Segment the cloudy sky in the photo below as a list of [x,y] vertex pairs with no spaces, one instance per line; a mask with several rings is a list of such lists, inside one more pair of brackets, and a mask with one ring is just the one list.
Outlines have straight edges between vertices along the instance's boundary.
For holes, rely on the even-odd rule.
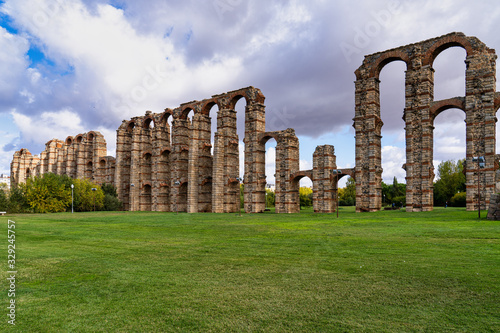
[[[158,113],[167,107],[174,108],[185,102],[207,98],[213,95],[252,85],[261,89],[266,97],[267,131],[295,128],[300,140],[301,166],[306,169],[312,168],[312,155],[317,144],[335,145],[338,167],[354,167],[354,71],[361,65],[364,55],[458,31],[477,37],[490,47],[500,49],[500,3],[496,0],[379,0],[281,0],[211,0],[205,1],[183,0],[0,0],[0,173],[8,173],[12,154],[23,147],[35,154],[41,153],[46,141],[97,129],[106,136],[109,154],[115,154],[116,130],[122,121],[150,110]],[[384,180],[391,183],[394,176],[403,183],[405,175],[400,166],[405,162],[403,110],[404,104],[404,65],[400,62],[388,64],[381,74],[381,95],[383,127],[383,156]],[[439,161],[463,158],[465,154],[465,116],[461,110],[447,110],[436,119],[434,160],[436,168]],[[465,51],[460,48],[451,48],[442,53],[435,62],[435,99],[464,96]],[[268,161],[273,159],[275,142],[268,145]],[[269,165],[268,178],[271,183],[273,165]],[[238,120],[242,126],[244,119],[241,111]]]

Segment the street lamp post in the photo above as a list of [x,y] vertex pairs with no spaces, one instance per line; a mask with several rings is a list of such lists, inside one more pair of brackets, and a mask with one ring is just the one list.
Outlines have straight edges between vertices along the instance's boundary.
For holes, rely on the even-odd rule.
[[95,193],[97,190],[97,188],[93,188],[91,189],[93,193],[94,192],[94,213],[96,209],[96,202],[95,204],[96,199],[96,195]]
[[72,213],[74,213],[74,184],[71,184],[71,188],[72,200]]
[[480,220],[481,216],[481,209],[480,205],[481,203],[480,184],[480,169],[483,169],[485,166],[485,157],[483,156],[479,156],[477,157],[473,157],[473,162],[477,162],[478,164],[477,172],[478,174],[478,217]]
[[338,169],[334,170],[332,170],[332,174],[335,175],[336,181],[336,207],[337,219],[339,216],[339,202],[338,185],[339,175],[342,174],[342,170]]
[[176,197],[176,215],[178,215],[178,204],[179,192],[180,180],[179,182],[178,180],[174,182],[174,185],[177,186],[178,189]]

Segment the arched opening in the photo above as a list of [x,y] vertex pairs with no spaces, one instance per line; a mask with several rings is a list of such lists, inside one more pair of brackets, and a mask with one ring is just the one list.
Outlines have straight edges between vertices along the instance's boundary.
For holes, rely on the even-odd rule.
[[244,153],[245,147],[243,141],[245,137],[245,118],[247,103],[246,99],[244,97],[240,96],[237,101],[234,105],[234,109],[236,112],[236,133],[238,136],[238,147],[237,147],[239,155],[239,175],[241,179],[243,179],[245,168],[244,157]]
[[[291,201],[298,203],[299,207],[299,212],[304,209],[310,210],[313,206],[313,198],[312,179],[307,176],[300,175],[302,176],[295,177],[292,181],[291,187],[292,189],[292,197],[295,198]],[[311,186],[307,186],[307,184],[311,184]]]
[[406,173],[402,167],[406,160],[405,122],[402,118],[404,114],[405,104],[405,73],[407,65],[402,61],[394,61],[387,64],[380,73],[380,110],[381,118],[383,123],[381,144],[382,174],[382,179],[384,183],[391,183],[395,176],[401,182],[405,182]]
[[142,189],[140,196],[140,211],[151,211],[151,201],[152,203],[151,197],[152,189],[150,184],[145,184]]
[[29,179],[31,176],[31,172],[30,168],[27,168],[26,171],[26,177],[25,175],[26,179]]
[[152,154],[148,152],[143,155],[143,157],[141,165],[141,180],[144,181],[151,181],[152,165]]
[[432,66],[435,71],[434,76],[434,100],[437,101],[460,96],[465,96],[465,86],[466,82],[465,75],[466,69],[465,60],[467,55],[465,49],[461,47],[450,47],[450,48],[443,50],[435,59]]
[[89,134],[88,132],[87,138],[88,142],[92,142],[93,141],[95,137],[94,133],[90,132]]
[[73,139],[72,137],[68,137],[66,140],[65,144],[66,142],[66,145],[70,146],[68,145],[71,145],[73,143]]
[[83,136],[82,135],[78,135],[75,140],[77,143],[81,143],[83,139]]
[[276,194],[276,152],[277,142],[275,138],[269,138],[265,145],[265,163],[266,197],[266,209],[273,210],[275,206]]
[[143,128],[151,130],[155,128],[154,118],[149,117],[144,120]]
[[[454,206],[465,206],[465,175],[460,171],[457,175],[457,170],[464,166],[459,161],[465,160],[466,156],[466,130],[465,115],[464,111],[456,108],[443,109],[447,111],[440,111],[434,121],[434,152],[433,161],[435,177],[434,180],[434,206],[443,206],[450,205],[452,200]],[[454,198],[453,198],[458,192],[464,193]],[[445,179],[440,180],[440,176]]]
[[[337,188],[338,195],[338,203],[339,207],[346,206],[356,206],[356,190],[355,179],[350,176],[346,175],[342,175],[339,180],[337,184],[338,190]],[[382,206],[387,205],[387,197],[384,192],[384,187],[382,190]],[[334,200],[337,200],[337,192],[334,195]]]
[[105,159],[101,159],[99,162],[99,167],[98,176],[97,182],[101,184],[106,183],[108,182],[106,178],[106,174],[107,164]]
[[132,121],[127,125],[127,131],[128,133],[132,133],[135,127],[135,123],[136,122]]
[[87,162],[85,170],[85,179],[92,180],[93,180],[93,165],[92,161],[88,161],[90,162]]

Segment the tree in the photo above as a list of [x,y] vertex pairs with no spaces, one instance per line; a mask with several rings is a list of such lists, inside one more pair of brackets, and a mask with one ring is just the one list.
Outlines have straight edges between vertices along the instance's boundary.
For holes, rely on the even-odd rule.
[[311,188],[305,187],[300,187],[299,189],[300,207],[308,207],[312,206],[312,198],[313,192]]
[[10,213],[28,213],[32,212],[32,210],[26,199],[23,187],[13,186],[10,190],[8,198],[8,206],[7,211]]
[[339,205],[342,206],[352,206],[356,204],[356,187],[354,179],[350,177],[347,181],[346,185],[344,188],[340,188],[339,191]]
[[8,203],[9,205],[7,194],[3,189],[0,189],[0,211],[7,211],[8,209]]
[[102,210],[107,211],[118,211],[123,209],[123,204],[118,198],[116,188],[111,184],[102,184],[101,188],[104,194],[103,206]]
[[266,188],[266,207],[274,207],[275,205],[275,192],[274,192],[270,189]]
[[[94,184],[88,180],[82,179],[73,179],[74,187],[74,206],[75,210],[81,212],[90,211],[97,210],[101,210],[104,206],[104,194],[100,186]],[[96,189],[95,191],[92,191],[92,187]]]
[[66,188],[63,178],[52,173],[47,173],[40,176],[28,178],[25,184],[22,184],[24,191],[26,201],[33,210],[38,213],[45,213],[64,212],[71,202],[71,194],[68,188]]
[[460,160],[456,163],[451,160],[441,162],[438,166],[438,175],[439,179],[434,183],[434,201],[435,205],[444,205],[451,202],[452,197],[456,194],[461,192],[465,192],[465,176],[463,172],[465,160]]

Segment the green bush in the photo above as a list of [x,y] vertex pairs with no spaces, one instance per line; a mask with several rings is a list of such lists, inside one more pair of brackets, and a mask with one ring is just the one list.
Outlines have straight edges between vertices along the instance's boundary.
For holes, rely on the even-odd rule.
[[466,207],[466,192],[459,192],[452,197],[450,201],[450,205],[454,207]]
[[116,197],[107,193],[104,196],[103,209],[101,210],[108,211],[121,211],[123,208],[123,203]]
[[33,212],[25,197],[24,193],[23,188],[15,186],[10,189],[7,212],[12,213],[28,213]]
[[21,186],[24,190],[25,200],[34,211],[38,213],[46,213],[63,212],[71,203],[71,193],[70,189],[66,187],[63,177],[50,173],[43,174],[44,175],[27,179],[26,183]]
[[[101,187],[85,179],[73,179],[74,187],[74,210],[80,212],[84,212],[96,210],[102,210],[104,206],[104,198],[105,196]],[[93,187],[97,190],[92,191]]]
[[405,206],[406,204],[406,196],[397,196],[393,198],[392,197],[392,202],[398,207]]

